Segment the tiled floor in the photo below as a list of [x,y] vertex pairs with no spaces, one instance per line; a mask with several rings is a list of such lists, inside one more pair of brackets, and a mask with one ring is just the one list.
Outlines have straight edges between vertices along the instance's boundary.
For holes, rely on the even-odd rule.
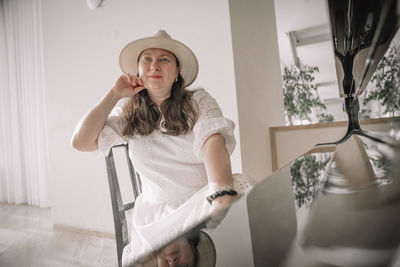
[[25,205],[16,205],[0,204],[0,267],[28,266],[117,266],[116,250],[114,239],[95,236],[88,233],[81,233],[62,230],[53,230],[51,219],[51,210]]

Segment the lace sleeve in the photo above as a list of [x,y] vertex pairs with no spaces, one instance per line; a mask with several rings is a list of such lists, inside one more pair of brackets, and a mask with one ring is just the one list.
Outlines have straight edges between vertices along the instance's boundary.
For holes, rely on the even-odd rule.
[[98,138],[98,147],[99,147],[98,151],[105,156],[107,156],[111,147],[115,145],[122,144],[127,144],[127,139],[122,136],[122,132],[123,128],[120,113],[121,115],[122,111],[119,107],[113,110],[107,120]]
[[223,117],[222,112],[217,103],[215,99],[203,89],[198,89],[193,96],[195,102],[196,102],[198,110],[198,119],[193,129],[194,136],[194,140],[193,149],[196,155],[197,155],[201,158],[202,156],[201,149],[207,138],[214,134],[218,133],[222,135],[225,139],[225,145],[229,154],[232,153],[236,144],[235,139],[233,132],[235,126],[233,121]]

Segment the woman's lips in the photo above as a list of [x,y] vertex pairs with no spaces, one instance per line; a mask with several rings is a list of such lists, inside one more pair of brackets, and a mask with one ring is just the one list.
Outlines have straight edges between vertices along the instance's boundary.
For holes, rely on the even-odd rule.
[[153,79],[161,79],[162,77],[163,76],[156,75],[147,76],[150,78]]

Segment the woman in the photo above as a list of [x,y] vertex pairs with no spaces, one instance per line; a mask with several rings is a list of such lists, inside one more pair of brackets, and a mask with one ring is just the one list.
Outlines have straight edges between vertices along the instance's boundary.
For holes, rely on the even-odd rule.
[[[173,226],[176,231],[188,228],[195,223],[197,219],[208,214],[213,209],[230,203],[237,194],[248,188],[248,181],[242,177],[232,176],[229,155],[234,150],[233,122],[223,117],[222,113],[215,100],[203,89],[192,91],[186,89],[196,78],[198,71],[198,63],[195,55],[186,45],[173,39],[164,31],[160,30],[154,36],[140,39],[129,43],[120,53],[120,67],[125,74],[119,77],[114,86],[82,119],[77,126],[72,138],[73,147],[82,151],[100,151],[107,155],[111,146],[122,143],[129,143],[131,159],[142,180],[142,194],[137,198],[132,219],[131,237],[134,241],[124,251],[125,262],[132,262],[143,252],[157,246],[166,238],[160,229]],[[129,98],[123,109],[114,108],[119,99]],[[168,234],[172,236],[175,232],[168,230]]]
[[152,254],[140,261],[140,266],[147,267],[166,267],[179,266],[196,267],[194,266],[203,267],[214,267],[216,264],[216,250],[212,239],[205,231],[192,231],[184,236],[174,240]]

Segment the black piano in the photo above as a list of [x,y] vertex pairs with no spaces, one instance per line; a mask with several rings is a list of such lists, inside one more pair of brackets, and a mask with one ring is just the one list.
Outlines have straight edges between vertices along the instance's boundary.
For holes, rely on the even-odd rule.
[[[176,238],[194,236],[200,231],[208,233],[212,240],[216,258],[209,266],[268,267],[284,266],[291,267],[359,266],[400,266],[400,121],[394,119],[391,130],[385,133],[369,132],[362,130],[359,121],[359,97],[364,91],[373,74],[399,28],[399,18],[400,2],[396,0],[328,0],[330,22],[340,95],[344,97],[346,111],[348,115],[348,125],[346,134],[340,139],[324,144],[317,144],[302,156],[296,159],[261,181],[229,207],[201,221],[194,227]],[[208,228],[209,222],[215,220],[219,222],[216,228]],[[137,266],[147,266],[144,261]],[[210,256],[199,254],[200,258]]]

